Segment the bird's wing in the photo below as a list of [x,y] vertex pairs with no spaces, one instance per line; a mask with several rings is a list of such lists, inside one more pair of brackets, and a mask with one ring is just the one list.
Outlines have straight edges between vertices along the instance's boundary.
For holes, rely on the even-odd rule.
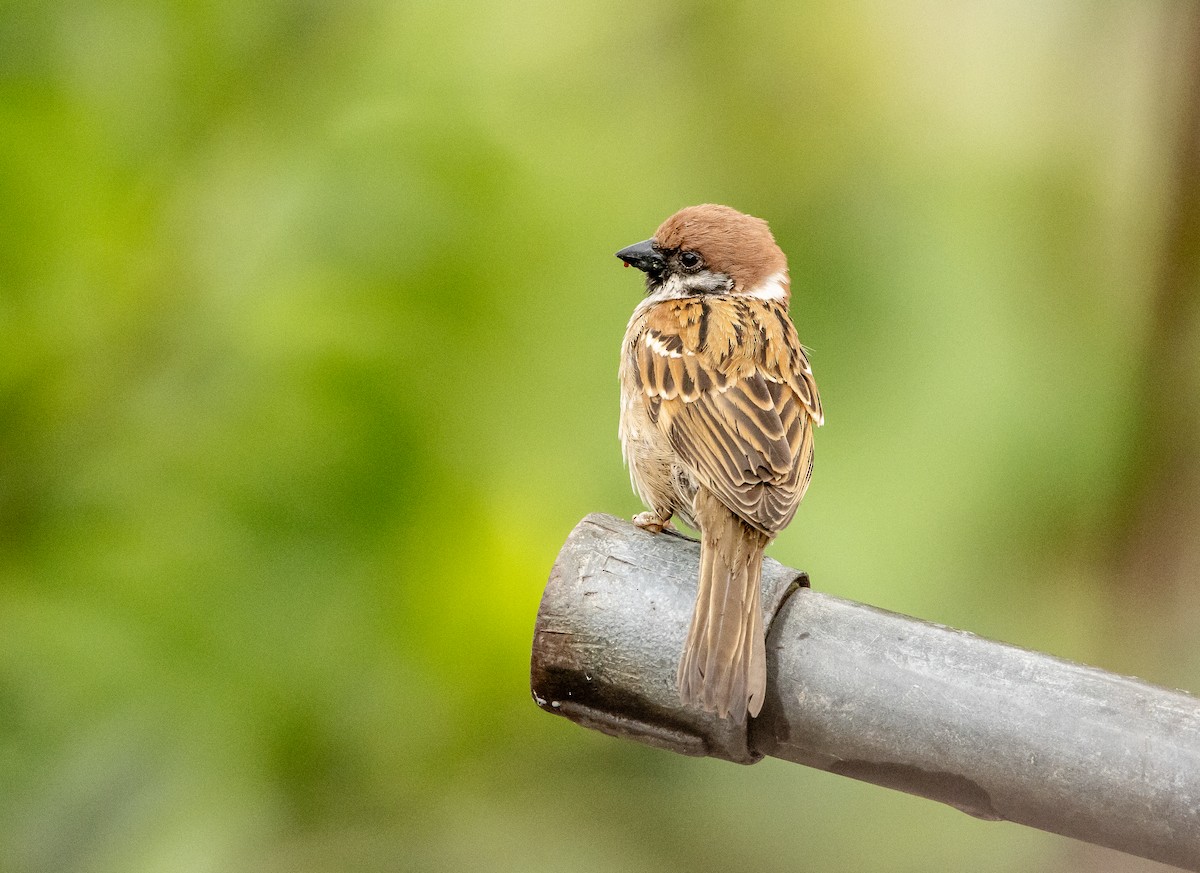
[[708,297],[665,301],[648,311],[643,330],[633,338],[627,351],[639,389],[645,394],[648,412],[694,477],[746,522],[769,534],[775,534],[790,521],[808,485],[812,461],[812,427],[822,421],[821,405],[808,361],[784,308],[778,303],[741,297]]

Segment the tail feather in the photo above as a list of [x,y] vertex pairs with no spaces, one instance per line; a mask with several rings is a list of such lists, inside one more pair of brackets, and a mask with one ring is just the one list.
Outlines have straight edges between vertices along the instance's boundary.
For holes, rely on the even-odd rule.
[[765,642],[760,602],[761,558],[770,538],[742,521],[703,488],[696,497],[695,516],[702,533],[699,585],[694,610],[677,675],[678,692],[682,701],[743,723],[747,713],[756,717],[765,698],[766,674]]

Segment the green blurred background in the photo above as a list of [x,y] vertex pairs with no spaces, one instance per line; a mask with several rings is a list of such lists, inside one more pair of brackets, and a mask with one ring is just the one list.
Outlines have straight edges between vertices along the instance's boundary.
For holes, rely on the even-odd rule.
[[587,511],[637,512],[616,441],[618,344],[641,284],[611,256],[687,203],[722,201],[768,219],[792,263],[795,321],[812,354],[828,417],[807,502],[771,551],[830,592],[1200,693],[1200,556],[1199,7],[1190,2],[906,3],[517,2],[0,2],[0,871],[195,871],[1150,870],[1156,866],[1012,825],[980,822],[934,803],[771,760],[750,768],[678,757],[594,734],[540,712],[528,696],[528,657],[535,611],[548,570],[566,534]]

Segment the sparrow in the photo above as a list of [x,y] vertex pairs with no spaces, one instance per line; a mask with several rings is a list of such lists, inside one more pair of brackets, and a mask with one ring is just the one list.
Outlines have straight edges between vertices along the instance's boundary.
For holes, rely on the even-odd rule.
[[723,205],[705,204],[684,208],[667,219],[651,238],[618,251],[616,257],[645,273],[645,298],[635,308],[624,337],[619,370],[621,402],[619,436],[635,492],[649,509],[632,519],[638,527],[658,534],[676,516],[702,535],[697,596],[676,677],[681,702],[741,723],[761,712],[766,687],[765,633],[759,597],[764,548],[791,521],[809,485],[813,463],[813,429],[823,423],[823,412],[811,367],[789,315],[790,284],[787,263],[766,222]]

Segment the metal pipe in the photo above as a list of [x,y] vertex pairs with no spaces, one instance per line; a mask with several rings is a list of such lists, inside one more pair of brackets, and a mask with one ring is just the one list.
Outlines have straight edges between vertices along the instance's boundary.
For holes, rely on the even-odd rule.
[[1200,700],[1190,695],[805,589],[805,575],[768,559],[763,572],[763,602],[768,614],[768,691],[762,713],[746,727],[680,706],[675,692],[675,671],[692,606],[698,565],[698,544],[676,534],[651,535],[611,516],[589,515],[571,533],[552,570],[537,618],[531,672],[531,689],[538,706],[594,729],[690,755],[708,755],[748,764],[769,755],[947,803],[981,819],[1008,820],[1200,872]]

